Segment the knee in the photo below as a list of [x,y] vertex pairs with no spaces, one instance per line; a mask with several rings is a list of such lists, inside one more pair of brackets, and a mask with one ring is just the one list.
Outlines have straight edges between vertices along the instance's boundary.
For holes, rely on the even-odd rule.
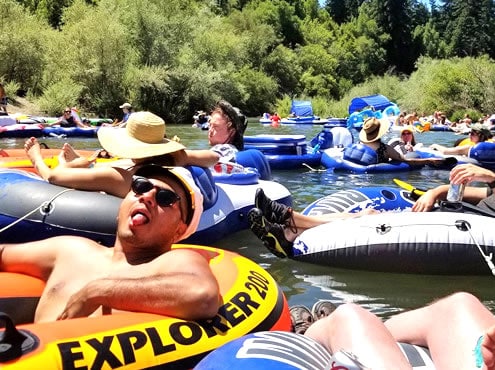
[[347,303],[339,306],[337,308],[329,317],[333,322],[337,322],[340,324],[338,325],[355,323],[361,322],[363,318],[372,315],[370,312],[357,304],[351,303]]
[[468,309],[474,306],[480,305],[481,303],[477,297],[470,293],[466,292],[456,292],[440,300],[443,304],[449,307],[456,308],[464,308]]

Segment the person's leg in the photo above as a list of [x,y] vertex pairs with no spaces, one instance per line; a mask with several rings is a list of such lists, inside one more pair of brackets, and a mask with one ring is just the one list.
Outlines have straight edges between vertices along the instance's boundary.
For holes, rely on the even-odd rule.
[[266,196],[262,188],[256,190],[255,199],[255,207],[261,210],[262,213],[268,222],[285,226],[291,231],[290,233],[286,232],[287,239],[291,241],[295,239],[296,236],[306,230],[338,219],[351,218],[369,214],[374,214],[380,212],[373,209],[366,209],[357,213],[332,213],[315,216],[306,215],[296,212],[292,208],[271,199]]
[[86,168],[90,167],[92,163],[96,160],[96,157],[88,159],[83,157],[79,155],[69,143],[64,143],[64,144],[58,158],[59,158],[59,166],[69,168]]
[[345,304],[340,306],[332,313],[328,316],[317,321],[307,329],[305,335],[317,341],[324,346],[333,354],[338,351],[343,350],[350,352],[355,355],[362,364],[374,370],[392,370],[411,369],[411,365],[403,354],[395,340],[385,327],[380,319],[365,309],[355,304]]
[[[478,338],[495,324],[495,317],[477,298],[470,294],[461,292],[449,296],[436,301],[429,305],[418,309],[399,314],[388,320],[385,324],[394,337],[398,341],[425,346],[429,348],[437,370],[446,369],[474,369],[476,361],[474,351]],[[492,354],[495,349],[492,347]]]

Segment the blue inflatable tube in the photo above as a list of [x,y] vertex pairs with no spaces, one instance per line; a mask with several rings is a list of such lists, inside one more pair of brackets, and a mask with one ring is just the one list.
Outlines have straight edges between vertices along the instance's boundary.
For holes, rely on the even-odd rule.
[[339,152],[333,149],[325,150],[322,155],[321,164],[328,169],[332,169],[335,171],[343,171],[355,173],[372,173],[395,172],[409,171],[423,167],[422,165],[417,166],[413,166],[405,162],[399,162],[377,163],[377,158],[374,150],[362,144],[352,144],[352,145]]
[[322,153],[318,151],[319,152],[313,153],[308,153],[300,155],[290,155],[286,154],[276,155],[270,155],[266,154],[265,156],[270,164],[271,169],[278,170],[292,170],[296,168],[300,168],[304,164],[314,167],[319,166],[321,161]]
[[482,167],[493,169],[495,168],[495,142],[480,142],[473,146],[469,151],[469,157],[478,161]]
[[[260,332],[252,333],[232,341],[216,349],[198,363],[193,370],[299,370],[303,369],[322,370],[329,369],[336,370],[357,369],[347,360],[347,357],[339,356],[339,352],[333,356],[318,342],[309,337],[291,332],[273,331],[262,331]],[[427,348],[403,343],[398,343],[408,360],[413,370],[430,370],[435,368]]]
[[403,211],[410,210],[415,201],[411,197],[410,192],[398,188],[390,187],[364,187],[362,188],[339,191],[323,197],[315,201],[306,207],[301,214],[316,216],[331,213],[355,213],[368,208],[384,211]]
[[77,137],[96,137],[98,127],[83,128],[77,127],[65,127],[53,126],[51,127],[45,127],[42,131],[44,136],[56,136]]

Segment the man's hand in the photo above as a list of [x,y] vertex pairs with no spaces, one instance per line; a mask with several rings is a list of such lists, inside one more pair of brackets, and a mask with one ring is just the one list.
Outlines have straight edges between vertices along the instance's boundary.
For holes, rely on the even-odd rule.
[[433,207],[437,199],[437,196],[433,190],[428,190],[416,201],[412,207],[412,211],[415,212],[425,212],[430,211]]
[[90,315],[94,312],[99,308],[100,304],[90,297],[89,292],[91,291],[90,287],[91,283],[89,283],[79,291],[70,297],[64,310],[58,317],[57,320],[64,320],[81,317],[86,317]]
[[473,164],[463,164],[455,167],[451,170],[450,175],[450,183],[460,184],[462,183],[466,184],[475,181],[479,181],[489,183],[495,181],[495,173],[492,171],[478,166]]

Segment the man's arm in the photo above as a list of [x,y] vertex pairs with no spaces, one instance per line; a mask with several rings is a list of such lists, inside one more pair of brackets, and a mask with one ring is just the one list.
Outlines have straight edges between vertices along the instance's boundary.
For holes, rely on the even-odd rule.
[[212,151],[208,149],[204,150],[187,150],[179,151],[173,154],[176,166],[182,166],[193,165],[203,167],[210,167],[217,163],[220,157],[219,154]]
[[[131,266],[128,272],[119,271],[119,274],[92,281],[70,298],[65,309],[58,318],[65,319],[88,316],[100,306],[126,311],[143,312],[165,315],[194,320],[214,317],[219,308],[219,290],[218,283],[209,266],[208,262],[197,252],[185,250],[174,250],[165,254],[156,260],[146,264],[137,266]],[[143,276],[137,276],[138,271]]]
[[56,259],[59,249],[71,242],[68,238],[76,238],[72,237],[62,236],[31,242],[19,244],[4,244],[0,245],[0,271],[20,273],[36,277],[46,281],[54,267]]

